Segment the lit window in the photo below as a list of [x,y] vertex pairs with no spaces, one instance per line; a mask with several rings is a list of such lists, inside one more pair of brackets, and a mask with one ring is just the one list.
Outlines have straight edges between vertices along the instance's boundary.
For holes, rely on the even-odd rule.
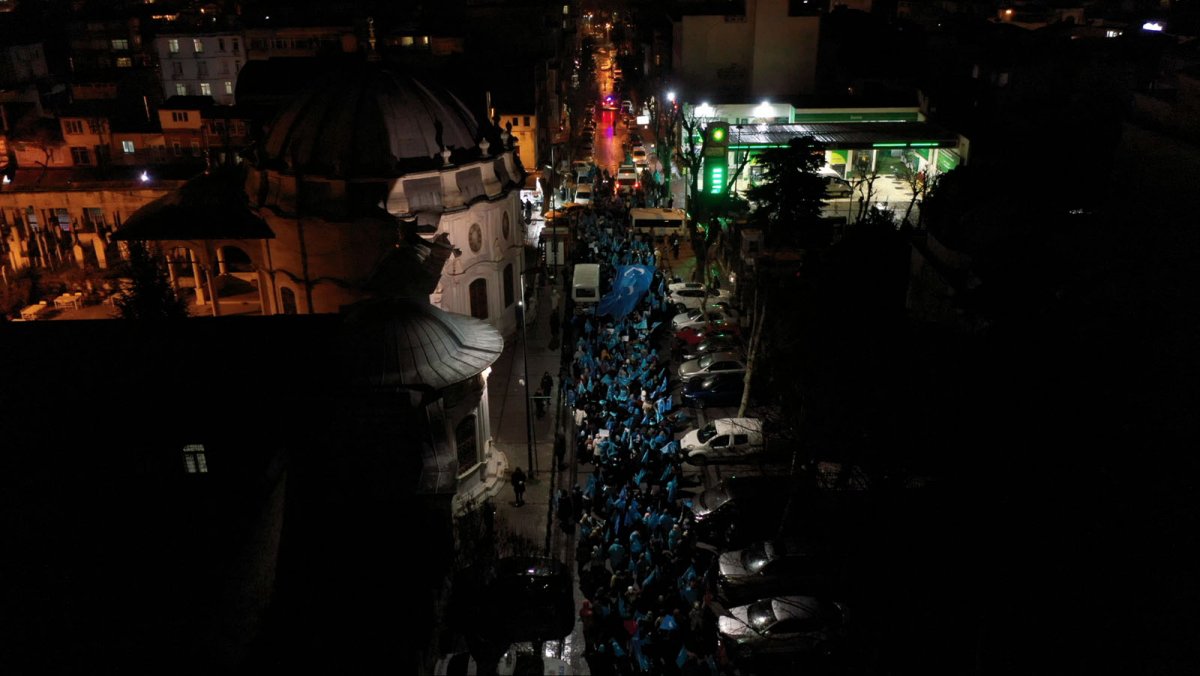
[[400,45],[406,47],[410,47],[414,44],[414,40],[412,36],[404,36],[400,38]]
[[212,95],[212,91],[211,84],[207,82],[200,83],[200,91],[201,95],[210,96]]
[[207,464],[204,444],[188,444],[183,449],[184,462],[187,473],[192,474],[200,474],[207,473]]
[[196,37],[193,41],[193,46],[194,52],[199,54],[204,52],[204,44],[202,40]]
[[234,93],[233,87],[233,83],[230,81],[224,81],[224,88],[225,94],[230,95]]
[[187,95],[187,89],[185,84],[180,83],[175,85],[175,91],[176,95],[184,96]]
[[129,50],[129,41],[126,39],[111,39],[112,50]]
[[1119,37],[1123,34],[1121,30],[1108,29],[1110,30],[1106,30],[1106,38],[1114,38]]
[[168,47],[169,53],[174,54],[179,53],[180,47],[178,39],[168,39]]
[[116,62],[116,66],[120,68],[127,68],[132,67],[132,61],[131,57],[117,57]]
[[133,141],[129,140],[122,141],[122,146],[123,152],[127,154],[131,154],[135,152],[135,145]]
[[429,36],[421,36],[419,40],[419,44],[425,46],[429,45],[430,40]]

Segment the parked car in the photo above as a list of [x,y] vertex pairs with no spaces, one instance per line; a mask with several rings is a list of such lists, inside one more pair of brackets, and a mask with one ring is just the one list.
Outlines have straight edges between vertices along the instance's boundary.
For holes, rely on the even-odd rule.
[[577,184],[574,197],[574,202],[583,205],[590,204],[592,200],[592,184],[588,182]]
[[740,335],[740,327],[737,322],[719,321],[709,325],[685,327],[675,333],[676,342],[685,349],[691,345],[696,345],[707,338],[717,335],[724,334]]
[[853,192],[852,186],[845,180],[839,177],[833,176],[822,176],[825,183],[825,197],[830,198],[847,198],[851,196]]
[[748,457],[760,454],[765,448],[762,421],[754,418],[719,418],[708,422],[705,426],[686,432],[679,442],[685,459],[694,464],[705,464],[712,462],[744,460]]
[[840,651],[845,641],[847,617],[845,606],[840,603],[809,596],[779,596],[760,600],[750,604],[728,608],[728,614],[718,618],[718,638],[721,651],[726,658],[738,662],[746,658],[764,657],[789,658],[830,655]]
[[694,345],[687,345],[680,348],[679,357],[682,361],[697,359],[708,354],[718,352],[740,352],[744,346],[740,336],[732,333],[717,332]]
[[701,378],[693,379],[684,383],[681,399],[683,405],[703,409],[710,407],[734,406],[739,404],[743,395],[744,383],[744,374],[738,373],[724,373]]
[[690,512],[698,539],[725,549],[745,546],[757,541],[779,536],[781,522],[795,479],[787,474],[772,474],[761,476],[731,476],[701,491],[690,503]]
[[516,556],[499,559],[490,573],[484,572],[464,576],[456,591],[457,604],[466,624],[465,633],[481,636],[489,641],[503,644],[561,639],[570,634],[575,624],[575,615],[572,573],[566,565],[554,558]]
[[724,289],[713,292],[702,286],[698,288],[684,288],[676,290],[668,290],[668,302],[673,303],[677,306],[681,305],[688,309],[698,308],[707,301],[724,300],[728,301],[732,299],[732,292]]
[[498,661],[491,670],[483,670],[469,652],[454,653],[446,655],[439,659],[434,668],[434,676],[472,676],[483,673],[491,673],[497,676],[548,676],[570,673],[571,667],[569,662],[557,658],[544,656],[530,644],[518,644],[512,646]]
[[679,378],[684,382],[700,377],[722,373],[744,373],[746,369],[746,363],[741,354],[734,352],[723,352],[710,354],[695,360],[684,362],[679,367]]
[[719,321],[735,321],[737,318],[737,313],[719,309],[710,309],[706,312],[703,312],[699,309],[693,309],[678,314],[673,317],[671,326],[673,330],[677,331],[686,327],[691,326],[703,325]]
[[759,599],[792,594],[812,594],[829,592],[839,566],[833,553],[829,548],[811,541],[794,538],[783,538],[759,541],[740,549],[722,552],[717,559],[717,595],[727,606],[749,603]]

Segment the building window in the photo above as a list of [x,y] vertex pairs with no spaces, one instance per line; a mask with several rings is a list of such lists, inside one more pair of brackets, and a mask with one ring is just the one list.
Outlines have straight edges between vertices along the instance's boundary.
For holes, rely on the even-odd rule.
[[129,50],[129,41],[126,39],[111,39],[112,50]]
[[71,219],[68,210],[60,208],[54,211],[54,219],[58,224],[61,231],[71,231]]
[[512,125],[515,127],[520,126],[520,122],[518,117],[514,116],[512,119]]
[[233,95],[234,91],[232,81],[224,81],[224,91],[226,95]]
[[229,74],[229,62],[223,59],[220,63],[220,74],[225,75]]
[[207,473],[207,466],[205,448],[203,444],[188,444],[183,447],[184,466],[188,474],[203,474]]
[[95,228],[106,225],[103,208],[88,207],[84,209],[84,221],[85,227]]
[[73,135],[83,134],[83,122],[80,120],[64,120],[64,129],[66,134],[75,134]]
[[511,306],[514,302],[515,298],[514,279],[513,265],[508,263],[503,270],[504,303],[506,308]]
[[79,165],[91,165],[91,158],[89,149],[85,147],[71,147],[71,153],[74,164]]
[[179,39],[168,39],[168,50],[170,54],[178,54],[180,50]]
[[478,453],[476,416],[472,414],[465,417],[455,428],[456,445],[458,464],[458,473],[461,474],[479,463]]
[[218,52],[225,52],[225,47],[226,47],[224,38],[217,38]]
[[104,120],[92,118],[88,120],[89,132],[93,134],[100,134],[104,133]]
[[121,56],[116,58],[116,66],[120,68],[128,68],[132,67],[132,58],[125,56]]
[[33,207],[27,207],[25,213],[25,219],[27,224],[35,231],[39,230],[39,221],[36,213]]
[[177,122],[187,122],[189,119],[189,111],[172,111],[172,121]]
[[204,52],[204,44],[202,40],[198,38],[193,38],[193,48],[195,53],[200,54]]
[[175,85],[175,91],[176,95],[183,96],[187,95],[187,89],[185,84],[180,83]]
[[238,38],[232,38],[232,53],[239,53],[240,49],[239,40]]
[[487,284],[486,279],[480,278],[473,281],[469,286],[469,293],[470,313],[474,318],[486,320],[489,316],[488,309]]
[[172,72],[173,76],[180,77],[184,74],[182,62],[177,61],[172,63]]
[[201,61],[196,64],[197,66],[197,76],[200,78],[204,78],[208,76],[208,65],[206,61]]
[[200,91],[201,95],[208,96],[212,96],[212,91],[211,84],[207,82],[200,83]]
[[281,313],[285,315],[294,315],[298,314],[296,296],[294,291],[286,287],[280,288]]
[[529,116],[523,116],[523,126],[527,127],[531,126],[531,117]]
[[123,140],[122,143],[122,148],[123,152],[127,154],[131,154],[135,152],[135,146],[134,141],[130,140]]
[[414,40],[412,36],[402,36],[400,39],[400,45],[404,47],[409,47],[413,46]]

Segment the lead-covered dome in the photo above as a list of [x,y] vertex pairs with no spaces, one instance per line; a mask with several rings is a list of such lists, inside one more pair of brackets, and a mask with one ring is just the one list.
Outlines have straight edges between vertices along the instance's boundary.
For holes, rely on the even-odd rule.
[[271,127],[261,159],[265,165],[285,172],[343,178],[395,177],[418,167],[434,163],[443,146],[451,150],[472,149],[478,140],[479,124],[466,106],[449,91],[420,81],[388,65],[367,62],[325,77],[316,85],[303,92],[277,116]]

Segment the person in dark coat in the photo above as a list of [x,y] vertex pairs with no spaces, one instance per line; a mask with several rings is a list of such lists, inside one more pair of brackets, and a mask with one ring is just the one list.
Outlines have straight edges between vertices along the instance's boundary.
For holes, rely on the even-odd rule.
[[511,483],[513,487],[516,500],[515,505],[519,507],[525,504],[523,497],[525,491],[526,479],[526,475],[518,465],[514,470],[511,476]]

